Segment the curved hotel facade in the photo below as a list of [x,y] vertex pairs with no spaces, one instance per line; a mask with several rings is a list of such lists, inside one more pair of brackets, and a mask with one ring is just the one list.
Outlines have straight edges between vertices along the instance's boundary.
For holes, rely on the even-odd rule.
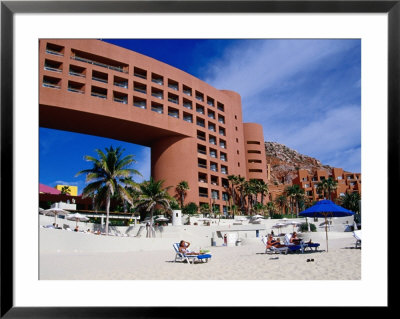
[[170,186],[172,195],[177,184],[183,180],[188,181],[190,189],[184,202],[206,203],[215,205],[221,212],[226,212],[228,205],[228,175],[235,175],[267,181],[266,162],[263,132],[261,125],[253,123],[243,123],[240,94],[232,91],[217,89],[183,71],[151,58],[123,48],[97,40],[75,40],[46,39],[40,40],[39,71],[40,96],[39,100],[39,125],[44,127],[101,136],[151,147],[151,175],[157,180],[165,180],[164,186]]

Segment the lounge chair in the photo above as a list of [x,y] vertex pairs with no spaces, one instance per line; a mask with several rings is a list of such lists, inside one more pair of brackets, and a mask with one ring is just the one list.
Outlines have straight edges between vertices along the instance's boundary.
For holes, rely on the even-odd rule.
[[356,248],[360,247],[361,249],[361,236],[362,238],[361,230],[357,230],[353,232],[353,236],[354,236],[356,240],[355,247]]
[[284,244],[289,247],[289,250],[294,252],[301,251],[303,254],[306,246],[301,240],[300,244],[295,244],[290,242],[291,234],[286,234],[284,237]]
[[272,246],[268,248],[267,247],[267,237],[263,237],[262,240],[262,241],[266,248],[265,249],[265,253],[267,254],[272,253],[276,253],[283,254],[281,253],[288,254],[286,253],[290,250],[289,249],[287,246],[283,247],[276,247]]
[[205,254],[193,255],[181,253],[179,250],[179,243],[174,243],[173,246],[176,253],[175,258],[175,262],[180,261],[187,261],[188,265],[190,262],[191,259],[193,265],[196,260],[203,262],[208,262],[208,260],[212,257],[211,254]]

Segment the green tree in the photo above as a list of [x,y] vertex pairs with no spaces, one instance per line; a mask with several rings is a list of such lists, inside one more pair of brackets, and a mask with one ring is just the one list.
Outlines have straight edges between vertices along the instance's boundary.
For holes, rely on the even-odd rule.
[[132,183],[132,179],[128,178],[133,174],[142,175],[136,170],[129,167],[135,162],[133,155],[122,156],[124,150],[119,147],[115,149],[111,146],[110,148],[105,148],[106,153],[98,149],[95,150],[99,158],[87,155],[83,158],[92,163],[92,168],[80,171],[76,175],[86,174],[86,183],[90,183],[82,190],[82,198],[94,196],[95,202],[98,208],[101,204],[105,204],[106,208],[106,226],[105,231],[108,236],[108,230],[110,206],[111,198],[114,194],[118,193],[121,198],[132,204],[132,198],[131,196],[124,186]]
[[289,186],[285,189],[285,195],[289,197],[289,201],[291,213],[293,218],[293,213],[296,213],[296,217],[298,215],[299,211],[299,201],[303,199],[304,197],[304,190],[300,188],[301,187],[297,184],[293,184],[295,185]]
[[332,194],[337,188],[337,181],[333,180],[330,176],[328,179],[325,179],[318,183],[317,184],[317,191],[319,194],[323,194],[323,197],[326,199],[332,200]]
[[201,203],[200,206],[200,213],[204,214],[203,215],[211,213],[210,212],[210,208],[208,203]]
[[185,206],[182,211],[183,211],[184,214],[187,214],[192,215],[197,214],[199,207],[193,202],[191,202],[186,205]]
[[345,208],[356,213],[354,217],[354,219],[357,223],[361,222],[361,216],[360,203],[361,197],[359,193],[355,192],[351,193],[347,193],[343,196],[340,196],[339,199],[340,205]]
[[139,195],[137,200],[135,203],[137,209],[143,209],[150,214],[150,224],[153,225],[153,215],[157,207],[161,207],[166,211],[171,211],[170,202],[172,198],[168,193],[168,189],[172,188],[170,186],[163,188],[164,180],[156,181],[151,177],[149,181],[145,181],[139,185]]
[[285,208],[287,207],[288,203],[287,196],[284,194],[280,195],[275,199],[275,201],[276,205],[281,208],[281,214],[284,215]]
[[182,210],[184,207],[184,202],[185,196],[188,190],[190,189],[187,181],[182,181],[177,185],[176,190],[176,191],[178,195],[180,200],[181,208]]
[[61,189],[61,194],[66,194],[70,195],[71,191],[70,187],[68,186],[63,186]]

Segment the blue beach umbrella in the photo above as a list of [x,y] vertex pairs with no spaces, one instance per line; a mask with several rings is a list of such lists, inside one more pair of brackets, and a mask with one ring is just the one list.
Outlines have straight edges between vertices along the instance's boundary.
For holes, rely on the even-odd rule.
[[335,204],[329,200],[321,200],[315,204],[311,207],[299,213],[299,216],[308,217],[318,217],[325,218],[325,228],[326,234],[327,252],[328,250],[328,243],[327,220],[328,217],[343,217],[350,216],[354,215],[354,212],[348,210],[342,207]]

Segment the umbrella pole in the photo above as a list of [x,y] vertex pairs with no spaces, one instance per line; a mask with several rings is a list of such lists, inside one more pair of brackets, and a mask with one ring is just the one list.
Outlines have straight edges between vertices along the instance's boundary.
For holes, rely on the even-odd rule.
[[327,223],[327,217],[325,214],[325,227],[326,235],[326,239],[327,253],[328,251],[328,238]]

